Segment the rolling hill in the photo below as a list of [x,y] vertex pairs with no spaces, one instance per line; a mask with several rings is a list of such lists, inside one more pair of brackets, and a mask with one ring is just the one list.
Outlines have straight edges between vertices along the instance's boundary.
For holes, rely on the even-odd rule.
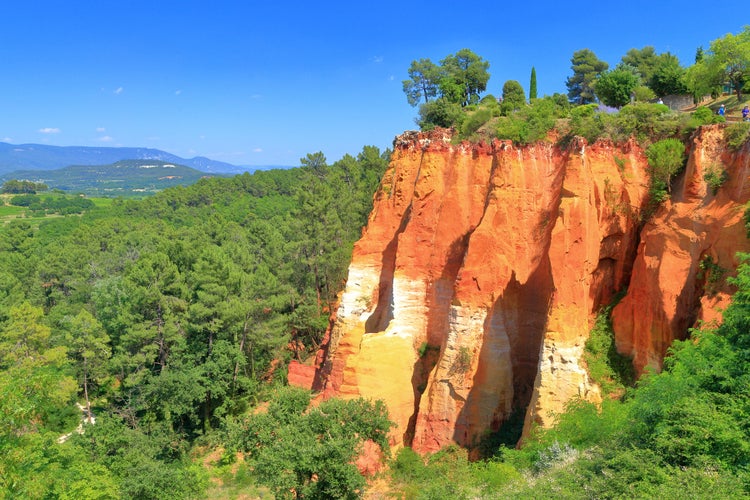
[[49,188],[100,196],[128,196],[150,194],[172,186],[193,184],[203,177],[207,177],[223,174],[211,174],[183,165],[153,160],[125,160],[103,165],[75,165],[53,170],[17,170],[0,176],[0,183],[12,179],[27,180],[46,183]]
[[185,159],[158,149],[130,147],[107,147],[57,146],[38,144],[22,144],[18,145],[0,142],[0,175],[20,170],[52,170],[74,165],[106,165],[125,160],[152,160],[172,164],[183,165],[206,173],[228,173],[235,174],[253,170],[253,167],[243,167],[202,157],[195,157],[191,159]]

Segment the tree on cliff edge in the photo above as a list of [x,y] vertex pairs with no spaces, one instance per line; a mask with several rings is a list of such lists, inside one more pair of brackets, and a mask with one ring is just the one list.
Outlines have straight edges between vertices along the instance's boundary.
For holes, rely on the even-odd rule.
[[[447,89],[451,89],[451,101],[456,102],[462,106],[479,102],[479,94],[485,91],[490,76],[488,72],[489,62],[468,49],[462,49],[454,55],[449,55],[441,61],[442,67],[445,72],[445,76],[441,82],[441,90],[445,96]],[[454,89],[458,89],[457,93]]]
[[410,105],[417,106],[423,97],[425,103],[429,102],[430,98],[434,99],[438,96],[439,85],[442,75],[442,70],[429,59],[421,59],[418,61],[412,61],[408,71],[410,79],[403,81],[403,89]]
[[537,77],[535,67],[532,66],[530,78],[529,95],[529,100],[538,98],[537,91]]
[[607,70],[609,66],[606,62],[599,60],[595,54],[590,49],[582,49],[574,53],[571,60],[573,75],[567,79],[566,84],[568,91],[568,96],[570,101],[576,104],[588,104],[596,101],[596,96],[594,90],[594,86],[598,76],[603,72]]
[[439,67],[427,59],[412,62],[408,71],[410,79],[403,81],[403,89],[410,105],[416,107],[424,97],[423,106],[442,99],[445,104],[457,104],[462,107],[479,102],[480,93],[485,92],[490,75],[488,74],[489,62],[468,49],[462,49],[455,54],[451,54],[440,61]]

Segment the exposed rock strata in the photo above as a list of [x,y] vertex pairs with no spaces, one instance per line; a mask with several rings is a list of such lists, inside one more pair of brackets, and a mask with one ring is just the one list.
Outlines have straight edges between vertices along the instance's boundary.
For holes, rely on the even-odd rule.
[[[637,366],[659,365],[667,344],[724,295],[723,289],[706,299],[698,274],[698,263],[706,254],[731,271],[736,265],[733,252],[746,248],[740,203],[747,199],[747,155],[726,156],[714,128],[696,140],[684,180],[673,194],[673,202],[660,211],[639,237],[639,223],[647,192],[647,167],[643,152],[634,142],[618,148],[605,142],[589,146],[582,140],[563,150],[545,143],[519,148],[508,142],[452,145],[450,131],[441,129],[425,133],[408,132],[396,139],[391,164],[383,179],[366,231],[356,247],[330,341],[328,356],[318,375],[326,394],[384,399],[396,424],[391,436],[394,444],[407,444],[419,451],[432,451],[454,442],[468,447],[507,420],[513,411],[526,411],[526,428],[533,422],[547,425],[572,397],[600,400],[599,388],[589,380],[581,355],[596,311],[632,280],[631,290],[615,311],[618,349],[634,355]],[[702,176],[707,164],[724,161],[730,166],[730,181],[714,196],[707,192]]]

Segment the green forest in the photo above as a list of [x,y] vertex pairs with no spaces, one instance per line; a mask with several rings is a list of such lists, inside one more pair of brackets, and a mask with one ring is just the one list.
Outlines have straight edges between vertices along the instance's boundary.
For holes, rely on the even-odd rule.
[[[65,198],[64,207],[12,185],[16,206],[27,207],[33,218],[17,212],[0,226],[0,498],[114,499],[263,498],[360,498],[378,482],[387,484],[381,498],[459,499],[468,498],[749,498],[750,487],[750,255],[729,282],[737,289],[721,325],[694,329],[687,340],[673,343],[661,373],[650,373],[635,382],[628,362],[615,355],[608,307],[601,311],[586,348],[591,375],[608,395],[600,406],[574,401],[551,430],[537,429],[518,444],[523,416],[518,414],[471,452],[452,446],[424,458],[406,447],[391,453],[386,436],[391,425],[383,401],[331,399],[311,408],[311,393],[285,384],[289,360],[304,360],[319,349],[345,280],[354,242],[360,237],[392,152],[367,145],[357,156],[348,155],[330,164],[320,151],[303,157],[298,168],[199,180],[193,185],[172,187],[143,199],[92,203]],[[505,83],[503,100],[479,96],[487,87],[489,64],[468,50],[446,58],[439,66],[421,59],[403,86],[410,104],[420,105],[420,127],[453,126],[460,138],[478,140],[497,137],[521,144],[554,139],[563,147],[575,137],[621,141],[634,137],[645,147],[652,173],[651,197],[655,204],[669,197],[669,184],[684,162],[684,141],[700,125],[725,121],[705,106],[683,114],[648,100],[658,95],[660,69],[645,81],[640,61],[652,52],[636,50],[611,73],[587,53],[575,53],[568,94],[527,99],[520,84]],[[710,93],[728,77],[736,106],[743,102],[749,73],[718,76],[720,46],[713,47],[691,69],[675,69],[671,57],[664,57],[664,74],[673,69],[682,92]],[[381,445],[388,467],[368,484],[353,462],[367,439]],[[750,124],[726,124],[725,136],[731,148],[747,147]],[[621,82],[643,98],[603,112],[598,103],[618,98]],[[575,67],[579,59],[597,70],[579,82]],[[749,28],[738,36],[741,47],[750,48]],[[715,190],[721,187],[721,174],[716,173]]]
[[[328,325],[331,308],[344,281],[353,246],[371,210],[373,194],[388,163],[390,152],[367,146],[355,157],[347,155],[329,166],[322,153],[308,154],[297,169],[264,171],[227,178],[204,179],[189,187],[176,187],[142,200],[116,200],[108,206],[88,209],[83,215],[30,220],[23,217],[9,220],[0,233],[0,498],[189,498],[206,496],[207,474],[194,459],[195,449],[220,445],[237,450],[246,445],[235,434],[256,405],[271,398],[272,442],[284,422],[300,418],[310,396],[288,391],[272,399],[273,393],[285,384],[285,362],[315,352]],[[353,454],[358,441],[368,436],[383,441],[388,419],[372,420],[370,431],[339,429],[340,437],[321,451],[357,484],[364,482],[345,454]],[[350,425],[385,410],[367,402],[333,403],[321,407],[315,426],[345,414]],[[83,418],[84,434],[74,432]]]

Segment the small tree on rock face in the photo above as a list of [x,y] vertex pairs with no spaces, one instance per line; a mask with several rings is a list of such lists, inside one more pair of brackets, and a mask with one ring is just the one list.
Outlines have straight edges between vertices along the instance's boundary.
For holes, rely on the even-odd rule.
[[665,193],[670,192],[670,182],[672,177],[683,167],[685,155],[685,145],[678,139],[671,138],[659,141],[648,147],[646,154],[651,172],[652,185],[651,189],[653,194],[658,198],[663,199]]

